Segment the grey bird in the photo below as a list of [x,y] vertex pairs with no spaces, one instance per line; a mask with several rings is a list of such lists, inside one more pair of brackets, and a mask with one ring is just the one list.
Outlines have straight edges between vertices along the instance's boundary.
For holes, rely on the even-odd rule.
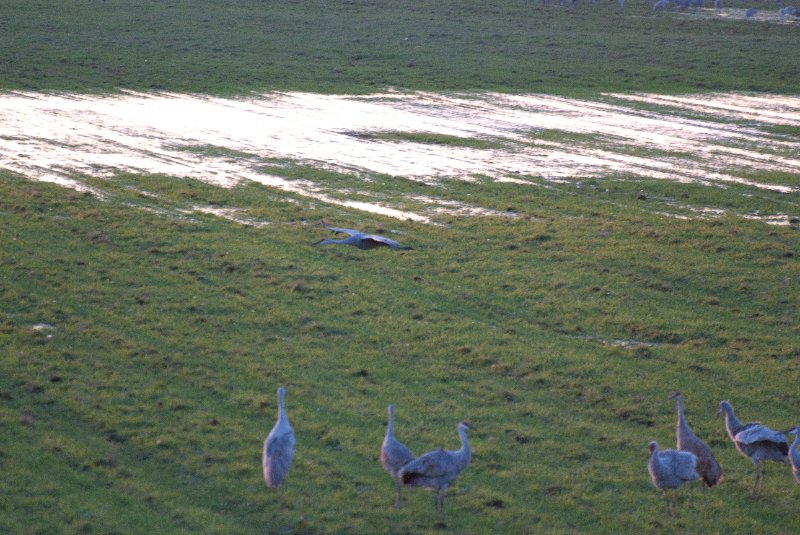
[[461,443],[461,449],[454,451],[440,449],[428,452],[411,461],[400,469],[399,476],[405,486],[414,487],[421,487],[437,491],[435,503],[436,509],[444,513],[444,499],[446,491],[459,475],[470,463],[471,451],[465,432],[471,427],[467,422],[460,422],[457,427]]
[[683,398],[681,392],[677,392],[671,397],[677,401],[676,448],[682,451],[687,451],[693,454],[697,457],[697,471],[703,481],[704,487],[712,487],[721,482],[724,476],[723,470],[721,466],[714,456],[709,446],[694,434],[685,419],[683,404]]
[[795,480],[800,484],[800,452],[798,448],[800,445],[800,426],[796,426],[786,431],[787,434],[791,434],[795,436],[794,440],[790,446],[788,458],[792,467],[793,475]]
[[[667,449],[660,452],[658,443],[652,440],[649,444],[650,456],[648,464],[648,469],[653,485],[663,493],[665,501],[665,511],[667,515],[674,514],[677,506],[677,488],[687,481],[694,481],[700,477],[696,470],[697,457],[690,452]],[[672,490],[672,499],[668,494],[668,490]]]
[[743,424],[736,417],[729,401],[725,400],[719,403],[717,416],[724,414],[727,433],[740,453],[752,460],[755,471],[754,485],[751,494],[755,497],[763,481],[766,460],[787,463],[788,445],[786,437],[781,433],[775,431],[757,422]]
[[361,249],[371,249],[379,247],[387,247],[397,250],[411,250],[412,247],[402,245],[396,241],[381,235],[368,234],[363,232],[351,229],[330,226],[323,222],[323,227],[336,233],[348,234],[349,238],[339,239],[322,239],[312,245],[329,245],[333,244],[352,245]]
[[285,408],[285,398],[286,390],[280,386],[277,390],[278,400],[278,418],[273,428],[265,440],[262,453],[262,463],[265,482],[270,487],[277,487],[283,482],[291,464],[295,451],[296,442],[293,430],[289,422]]
[[399,470],[414,458],[411,450],[395,438],[394,433],[395,405],[391,404],[388,407],[388,422],[386,432],[380,452],[380,458],[382,466],[391,476],[395,482],[396,486],[396,493],[395,508],[400,508],[400,498],[402,485],[402,481],[399,476]]

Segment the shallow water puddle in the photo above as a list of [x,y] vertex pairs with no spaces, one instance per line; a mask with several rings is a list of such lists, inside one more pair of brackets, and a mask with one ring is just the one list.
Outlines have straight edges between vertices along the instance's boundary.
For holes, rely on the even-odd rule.
[[[709,7],[696,10],[689,9],[680,12],[685,16],[690,17],[714,18],[727,21],[736,20],[742,20],[750,22],[756,22],[786,25],[796,25],[800,24],[800,19],[786,14],[781,14],[780,4],[777,2],[773,3],[767,2],[752,11],[745,8],[734,8],[722,7],[718,9]],[[726,0],[722,0],[722,4],[726,4]]]
[[[325,184],[276,176],[275,162],[290,162],[352,174],[365,180],[380,175],[436,184],[444,180],[492,179],[501,182],[530,183],[627,175],[709,185],[735,184],[755,190],[797,193],[797,185],[753,180],[754,173],[779,172],[800,176],[800,141],[796,135],[780,135],[774,128],[800,128],[800,97],[735,94],[672,96],[636,94],[608,94],[591,101],[543,95],[390,93],[361,96],[273,93],[235,99],[179,94],[126,92],[111,96],[17,93],[0,94],[0,166],[37,180],[53,181],[76,189],[90,189],[81,180],[87,176],[106,177],[122,172],[186,177],[227,187],[250,180],[309,198],[397,218],[428,222],[438,214],[509,215],[449,200],[413,196],[414,209],[392,203],[365,186],[357,201]],[[272,165],[273,172],[263,172],[264,165]],[[418,134],[431,134],[429,142]]]

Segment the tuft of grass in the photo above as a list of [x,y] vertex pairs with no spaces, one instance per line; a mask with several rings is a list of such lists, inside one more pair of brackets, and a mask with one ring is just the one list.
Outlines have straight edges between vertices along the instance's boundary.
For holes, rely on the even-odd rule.
[[591,134],[587,133],[571,132],[567,130],[555,129],[538,129],[529,133],[529,137],[534,140],[538,140],[562,143],[572,143],[585,144],[596,143],[608,137],[598,134]]
[[456,136],[426,132],[407,132],[385,131],[387,132],[352,133],[353,136],[365,139],[395,142],[406,142],[446,146],[451,147],[460,147],[484,150],[493,150],[506,148],[508,145],[499,140]]
[[250,159],[257,158],[256,155],[221,146],[211,145],[187,145],[176,147],[176,150],[194,153],[209,157],[235,159]]
[[773,134],[795,138],[800,137],[800,126],[784,125],[770,125],[764,127],[764,130],[768,132]]

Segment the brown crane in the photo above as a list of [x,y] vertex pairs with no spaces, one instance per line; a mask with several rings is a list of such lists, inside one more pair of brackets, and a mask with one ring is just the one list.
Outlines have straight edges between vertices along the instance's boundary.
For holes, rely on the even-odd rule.
[[697,471],[701,478],[705,487],[712,488],[721,482],[724,476],[722,467],[713,454],[709,446],[702,440],[696,436],[686,421],[684,413],[683,402],[683,397],[680,392],[676,392],[672,397],[677,402],[676,447],[678,450],[692,452],[697,458]]

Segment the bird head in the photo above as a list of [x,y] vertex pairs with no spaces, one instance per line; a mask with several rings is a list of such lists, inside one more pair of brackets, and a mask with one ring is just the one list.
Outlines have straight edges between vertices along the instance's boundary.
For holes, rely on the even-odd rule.
[[473,428],[468,422],[464,421],[463,421],[458,424],[458,428],[461,429],[467,430],[469,429],[473,429]]
[[800,435],[800,426],[795,426],[783,432],[783,433],[788,434],[796,435]]
[[648,445],[648,448],[651,454],[652,453],[659,448],[657,442],[653,441],[650,441]]
[[676,399],[674,400],[681,399],[682,399],[682,393],[678,391],[676,391],[669,397],[672,399]]
[[718,417],[722,416],[724,412],[725,412],[727,407],[731,407],[729,401],[725,400],[724,400],[719,403],[718,409],[716,413],[717,418]]

